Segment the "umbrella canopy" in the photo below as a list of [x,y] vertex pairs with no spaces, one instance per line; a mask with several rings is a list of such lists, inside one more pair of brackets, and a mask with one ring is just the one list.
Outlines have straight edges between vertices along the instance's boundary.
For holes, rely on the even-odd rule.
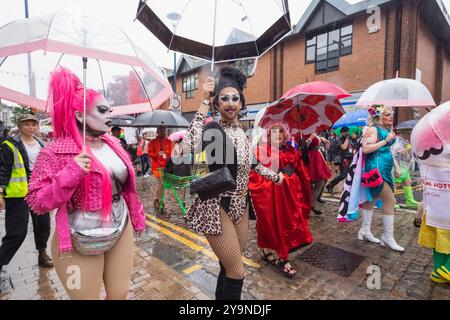
[[[46,104],[50,74],[58,65],[62,65],[77,74],[82,80],[82,57],[88,58],[86,83],[88,87],[101,91],[114,109],[113,114],[127,114],[145,112],[157,108],[169,98],[173,92],[169,83],[161,71],[144,51],[135,45],[119,27],[81,15],[75,12],[58,12],[47,15],[13,21],[0,28],[0,98],[41,110],[46,110]],[[30,82],[27,75],[27,56],[30,52],[34,76],[34,82],[30,90]]]
[[185,136],[187,132],[187,130],[180,130],[182,131],[178,131],[171,134],[168,138],[173,142],[179,141],[180,139],[184,139]]
[[126,115],[122,115],[120,116],[112,117],[111,120],[111,126],[130,127],[133,122],[135,119],[134,117]]
[[423,163],[427,164],[434,163],[448,165],[449,161],[450,147],[450,100],[442,105],[434,109],[423,117],[415,126],[411,134],[411,143],[413,151],[419,163]]
[[416,80],[404,78],[393,78],[395,79],[386,80],[378,82],[369,87],[362,95],[355,105],[360,106],[369,106],[377,104],[387,105],[393,107],[435,107],[436,104],[429,91],[422,83]]
[[332,129],[340,128],[345,126],[349,127],[354,126],[352,127],[364,126],[368,123],[367,122],[369,115],[368,110],[363,109],[365,110],[360,110],[349,112],[345,114],[333,125]]
[[261,1],[249,0],[213,0],[209,1],[201,0],[174,0],[168,1],[148,0],[139,2],[137,13],[137,19],[148,29],[169,49],[214,62],[258,57],[268,50],[292,30],[287,0],[266,0],[262,6]]
[[343,99],[352,95],[345,90],[333,83],[325,81],[313,81],[315,82],[310,82],[298,85],[289,90],[285,92],[281,98],[286,98],[300,92],[307,93],[315,93],[333,95],[338,99]]
[[289,127],[290,133],[294,135],[299,133],[308,135],[315,132],[318,133],[324,130],[328,130],[345,112],[339,101],[335,96],[314,94],[299,93],[286,99],[281,99],[268,106],[258,125],[263,128],[268,128],[271,124],[279,122],[286,123]]
[[189,126],[189,122],[183,117],[173,112],[165,110],[155,110],[157,111],[144,113],[138,116],[135,120],[130,126],[137,127],[158,127],[165,126],[163,127],[181,128],[185,128]]
[[267,109],[267,105],[266,107],[261,108],[255,116],[254,125],[251,134],[252,140],[251,138],[252,144],[253,146],[257,145],[260,141],[261,137],[264,135],[266,130],[260,126],[261,119],[262,119]]
[[[356,133],[359,137],[362,134],[363,128],[362,126],[348,126],[349,130],[348,134],[350,135],[354,133]],[[338,128],[333,130],[336,135],[340,135],[341,133],[342,127],[340,127]]]
[[402,122],[395,127],[398,130],[412,130],[418,122],[420,120],[416,119],[412,119],[414,120],[410,120]]

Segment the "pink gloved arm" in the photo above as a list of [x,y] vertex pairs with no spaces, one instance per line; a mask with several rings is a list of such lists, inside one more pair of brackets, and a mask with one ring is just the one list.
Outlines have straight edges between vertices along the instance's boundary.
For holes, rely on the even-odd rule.
[[39,214],[45,213],[60,207],[69,202],[78,185],[86,174],[83,169],[78,166],[72,158],[64,168],[58,172],[56,168],[58,160],[54,154],[49,150],[43,149],[37,158],[29,186],[29,191],[26,200],[33,211]]
[[146,218],[145,217],[143,205],[139,199],[136,192],[134,186],[130,185],[121,192],[126,201],[129,209],[130,216],[134,231],[139,232],[145,229],[145,222]]
[[137,209],[133,214],[134,218],[132,222],[134,230],[137,232],[143,231],[145,228],[145,220],[146,220],[144,212],[143,206],[139,199],[137,199]]

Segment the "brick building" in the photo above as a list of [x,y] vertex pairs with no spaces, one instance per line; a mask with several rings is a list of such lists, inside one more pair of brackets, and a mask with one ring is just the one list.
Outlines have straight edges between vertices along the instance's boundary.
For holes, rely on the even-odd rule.
[[[438,105],[450,99],[450,18],[441,0],[367,0],[352,4],[344,0],[313,0],[296,25],[292,34],[284,39],[258,60],[255,74],[249,79],[245,93],[250,112],[248,119],[259,109],[278,98],[287,90],[298,84],[310,81],[323,80],[334,82],[354,95],[343,101],[344,106],[353,104],[370,85],[378,81],[395,77],[397,70],[400,77],[420,79],[427,87]],[[188,119],[194,114],[201,100],[201,85],[210,73],[210,63],[185,56],[179,61],[177,75],[177,89],[181,94],[182,112]],[[402,108],[395,114],[397,122],[409,119],[426,111],[418,109],[416,115],[411,108]],[[237,62],[249,76],[253,68],[252,63]]]

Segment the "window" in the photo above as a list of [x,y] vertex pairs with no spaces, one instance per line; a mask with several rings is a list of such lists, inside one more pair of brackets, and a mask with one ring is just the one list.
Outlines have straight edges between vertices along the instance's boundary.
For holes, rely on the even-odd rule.
[[187,98],[185,99],[190,99],[194,97],[194,91],[199,88],[198,87],[198,73],[193,73],[182,77],[183,78],[182,83],[182,92],[186,93],[185,97]]
[[348,55],[352,53],[352,25],[350,25],[345,27],[341,28],[341,41],[340,52],[341,56],[346,55]]
[[306,63],[313,63],[315,62],[316,52],[316,36],[311,37],[313,38],[307,39],[306,44],[307,48],[306,49]]
[[342,56],[352,54],[352,24],[340,28],[326,32],[310,35],[306,37],[306,47],[305,64],[316,63],[316,73],[326,72],[336,70],[339,68],[339,57]]

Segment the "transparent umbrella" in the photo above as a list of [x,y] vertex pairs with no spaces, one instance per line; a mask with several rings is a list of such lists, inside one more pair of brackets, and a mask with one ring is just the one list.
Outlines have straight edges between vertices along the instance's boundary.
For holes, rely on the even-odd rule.
[[429,91],[424,84],[416,80],[404,78],[395,78],[378,82],[369,87],[362,95],[355,105],[360,106],[370,106],[376,104],[381,104],[393,107],[435,107],[436,104]]
[[[138,113],[156,109],[172,95],[172,89],[161,71],[144,51],[135,45],[119,27],[81,15],[75,11],[71,12],[65,11],[27,19],[16,20],[0,28],[0,98],[41,110],[46,110],[47,91],[50,74],[59,65],[69,68],[81,78],[87,87],[101,91],[112,105],[114,115]],[[31,55],[34,79],[27,79],[27,54]]]
[[137,19],[147,28],[169,49],[200,58],[212,61],[212,68],[215,62],[259,57],[279,41],[292,30],[287,0],[266,0],[262,1],[250,0],[174,0],[168,1],[148,0],[139,2],[137,13]]
[[443,165],[443,168],[450,169],[450,100],[425,115],[415,126],[411,134],[411,143],[413,151],[420,165],[421,163],[436,166]]

